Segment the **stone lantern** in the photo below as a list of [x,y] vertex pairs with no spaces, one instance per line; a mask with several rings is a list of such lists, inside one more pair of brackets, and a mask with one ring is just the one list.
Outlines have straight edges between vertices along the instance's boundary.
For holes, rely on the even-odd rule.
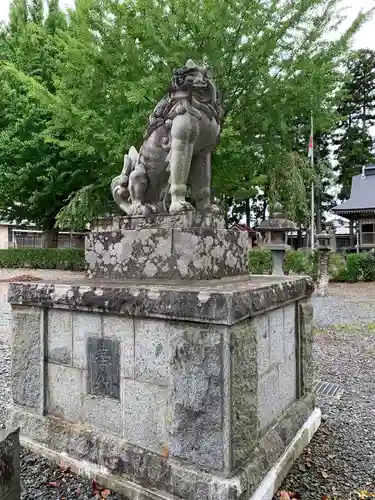
[[317,291],[318,296],[325,296],[327,292],[328,288],[329,278],[328,261],[329,257],[329,252],[331,249],[331,243],[332,235],[326,232],[327,231],[322,231],[322,233],[316,235],[317,246],[318,254],[318,268]]
[[323,230],[322,233],[316,235],[317,246],[317,250],[322,252],[326,252],[331,250],[331,243],[332,235]]
[[284,262],[285,252],[289,247],[286,242],[286,238],[287,232],[295,229],[296,227],[294,223],[286,218],[282,212],[282,205],[276,202],[274,211],[270,218],[262,222],[257,229],[261,232],[269,233],[269,237],[264,247],[266,249],[271,250],[272,258],[272,274],[282,276],[284,275],[283,266]]

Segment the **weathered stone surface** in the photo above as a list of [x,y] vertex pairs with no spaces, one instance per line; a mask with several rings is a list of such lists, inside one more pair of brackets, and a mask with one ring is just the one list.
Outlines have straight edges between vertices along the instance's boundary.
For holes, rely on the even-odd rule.
[[56,364],[48,363],[48,388],[46,396],[46,409],[47,413],[68,421],[75,422],[79,422],[82,400],[82,396],[84,392],[84,372],[74,368]]
[[103,277],[111,279],[125,278],[133,279],[208,279],[246,274],[248,239],[247,233],[235,230],[217,229],[207,227],[178,229],[174,228],[159,227],[155,228],[137,229],[97,232],[90,233],[86,239],[86,255],[88,277]]
[[237,484],[237,477],[233,481],[211,476],[201,471],[186,468],[185,465],[176,461],[172,464],[171,471],[171,492],[178,498],[192,500],[234,500],[239,498],[240,491],[236,488]]
[[158,488],[165,492],[169,489],[170,473],[170,465],[167,458],[131,444],[123,440],[108,436],[99,440],[98,447],[98,463],[106,467],[115,474],[127,477],[139,484],[147,488]]
[[278,417],[281,411],[281,405],[278,391],[279,387],[279,373],[278,366],[274,366],[260,378],[258,388],[258,413],[260,430],[262,431],[268,428]]
[[[264,276],[242,276],[209,281],[185,282],[146,282],[142,284],[131,282],[106,283],[102,281],[91,281],[73,285],[68,283],[9,283],[9,300],[13,306],[22,305],[90,311],[98,311],[127,316],[144,317],[153,317],[232,325],[242,320],[282,306],[286,303],[309,297],[313,290],[310,278],[291,278],[286,279]],[[73,320],[74,343],[73,348],[73,361],[78,368],[86,368],[86,364],[83,331],[86,336],[101,336],[101,325],[97,322],[94,329],[87,327],[86,313],[75,313]],[[92,335],[95,329],[96,335]]]
[[21,497],[20,474],[20,453],[19,428],[14,431],[2,430],[0,432],[0,496],[2,500],[19,500]]
[[231,400],[232,400],[231,417],[231,447],[232,456],[231,471],[244,462],[257,445],[258,433],[258,420],[257,407],[258,399],[257,395],[258,385],[257,356],[257,333],[248,319],[230,328],[232,361]]
[[73,367],[81,369],[88,369],[87,347],[88,337],[100,337],[102,334],[102,318],[98,315],[79,312],[73,312]]
[[278,421],[274,427],[267,433],[263,436],[253,454],[243,468],[241,475],[241,481],[249,497],[254,491],[261,481],[266,473],[274,464],[277,459],[282,455],[284,451],[313,410],[315,401],[313,395],[310,394],[301,400],[294,402]]
[[25,410],[25,407],[13,405],[8,416],[8,428],[16,428],[20,427],[21,434],[41,444],[47,444],[49,440],[48,435],[48,428],[46,424],[46,417]]
[[284,307],[284,352],[285,356],[296,355],[296,340],[297,336],[296,327],[296,304],[294,303]]
[[294,353],[284,359],[284,360],[279,366],[279,382],[278,391],[282,410],[285,410],[296,398],[297,381],[296,378],[296,357]]
[[123,423],[121,402],[112,398],[106,397],[97,397],[89,394],[83,398],[81,411],[80,412],[80,420],[87,425],[93,426],[105,432],[110,432],[122,436],[123,428]]
[[298,335],[300,347],[298,364],[299,368],[299,392],[301,396],[310,393],[312,389],[314,372],[312,351],[313,345],[313,334],[312,330],[313,310],[311,303],[307,300],[302,300],[298,305]]
[[129,318],[110,315],[103,315],[103,336],[106,337],[118,340],[120,343],[120,376],[127,378],[134,378],[134,359],[135,355],[134,350],[134,346],[135,342],[134,337],[134,322],[133,318]]
[[44,311],[40,309],[18,307],[13,309],[13,315],[12,328],[13,336],[11,377],[12,395],[13,401],[17,404],[28,406],[33,408],[42,413],[44,400],[44,386],[43,381],[44,375],[43,371],[44,349],[43,329]]
[[270,367],[270,349],[269,326],[269,316],[266,314],[257,316],[251,320],[251,325],[256,333],[257,341],[257,357],[258,373],[261,377]]
[[[21,426],[21,435],[26,435],[49,448],[64,452],[75,458],[82,459],[106,467],[114,474],[132,481],[150,490],[157,489],[163,499],[163,491],[168,499],[168,493],[185,500],[240,500],[250,497],[269,469],[281,455],[313,410],[315,401],[313,395],[309,395],[291,405],[270,431],[264,435],[247,461],[232,477],[228,479],[204,472],[176,460],[172,460],[127,442],[118,437],[79,425],[75,425],[50,416],[42,416],[31,413],[20,407],[12,407],[11,422]],[[155,498],[145,493],[144,499]],[[44,440],[38,441],[37,435]]]
[[171,354],[171,343],[174,324],[164,320],[154,319],[135,319],[134,323],[135,335],[135,379],[160,385],[168,385],[169,381]]
[[270,363],[271,365],[279,363],[283,361],[284,357],[284,312],[282,307],[271,312],[267,315],[269,319],[269,331],[270,353]]
[[[67,453],[74,458],[85,460],[106,467],[116,475],[124,476],[148,488],[162,488],[166,491],[169,487],[170,475],[170,465],[167,458],[132,444],[120,438],[85,426],[73,424],[48,415],[43,417],[27,412],[18,407],[12,407],[11,422],[17,422],[21,428],[21,435],[25,436],[54,450]],[[35,433],[34,429],[39,429],[39,433]],[[43,440],[38,439],[39,435]]]
[[173,340],[172,349],[173,356],[171,368],[171,377],[173,381],[171,399],[171,417],[172,425],[170,433],[170,456],[182,459],[193,465],[206,469],[223,471],[224,467],[224,453],[222,391],[223,382],[221,364],[222,349],[221,330],[212,326],[187,324],[183,330],[179,331]]
[[189,185],[189,197],[199,210],[211,211],[211,155],[218,143],[222,110],[215,84],[209,75],[206,67],[197,65],[190,59],[184,66],[174,71],[167,93],[156,105],[144,134],[144,141],[139,152],[132,146],[124,158],[124,164],[121,173],[112,180],[111,191],[115,202],[125,214],[147,214],[151,212],[167,211],[172,214],[194,209],[186,199],[187,191]]
[[[305,342],[306,328],[310,323],[306,298],[311,290],[308,280],[299,278],[282,281],[267,277],[253,278],[230,278],[202,283],[171,282],[115,283],[72,286],[63,285],[17,284],[17,300],[23,304],[38,296],[42,307],[51,306],[48,312],[67,313],[56,317],[48,326],[72,314],[73,354],[85,351],[79,360],[82,366],[104,364],[92,355],[95,350],[89,341],[99,346],[116,345],[116,358],[100,380],[99,396],[88,395],[88,370],[49,362],[45,373],[46,417],[32,409],[16,407],[12,425],[19,423],[27,435],[44,446],[105,467],[145,488],[156,488],[187,500],[241,500],[248,497],[294,436],[300,422],[313,400],[306,396],[300,405],[295,402],[297,374],[302,384],[304,369],[302,363]],[[116,375],[121,385],[121,401],[105,396],[113,366],[117,367]],[[294,302],[296,295],[301,301],[295,309]],[[90,356],[95,363],[87,363]],[[122,367],[120,372],[120,346]]]
[[117,339],[89,337],[87,341],[88,377],[88,393],[96,396],[111,397],[120,400],[120,343]]
[[73,322],[72,318],[73,316],[71,311],[49,310],[48,315],[47,344],[47,358],[50,362],[63,364],[71,366],[72,364],[73,348]]
[[[252,321],[257,331],[258,370],[259,382],[258,390],[259,406],[259,418],[260,430],[262,434],[275,422],[280,415],[297,398],[297,375],[296,370],[297,362],[295,308],[295,304],[287,304],[286,306],[257,317]],[[267,347],[270,355],[267,359]]]
[[203,227],[221,229],[225,229],[225,220],[223,216],[219,214],[211,212],[205,212],[190,211],[177,214],[151,214],[147,216],[120,216],[98,218],[92,225],[91,232],[112,232],[120,230],[155,228],[163,227],[170,228],[180,228],[184,229],[193,227],[198,228]]
[[123,411],[124,433],[124,438],[136,445],[138,445],[161,454],[168,450],[168,434],[167,423],[170,422],[169,411],[169,389],[146,383],[124,379],[123,384],[122,403]]
[[318,268],[317,291],[317,296],[324,296],[328,293],[329,277],[329,253],[328,251],[330,248],[329,245],[327,249],[320,249],[318,257]]

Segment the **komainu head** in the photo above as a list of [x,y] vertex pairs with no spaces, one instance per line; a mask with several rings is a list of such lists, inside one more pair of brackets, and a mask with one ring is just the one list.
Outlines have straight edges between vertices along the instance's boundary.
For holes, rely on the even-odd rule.
[[220,109],[220,104],[218,94],[210,69],[204,65],[199,65],[189,59],[184,66],[178,69],[174,70],[171,83],[170,91],[170,95],[180,91],[187,91],[191,93],[200,100],[211,103],[216,108]]

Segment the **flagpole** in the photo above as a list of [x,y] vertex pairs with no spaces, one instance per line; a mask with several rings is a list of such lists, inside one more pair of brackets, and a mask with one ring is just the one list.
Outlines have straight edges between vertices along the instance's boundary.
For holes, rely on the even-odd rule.
[[314,188],[314,149],[313,138],[314,134],[313,121],[313,112],[311,112],[311,135],[310,140],[311,146],[310,157],[312,170],[312,174],[311,197],[311,250],[314,250],[315,246],[314,242],[315,238],[314,232],[315,220],[315,211]]

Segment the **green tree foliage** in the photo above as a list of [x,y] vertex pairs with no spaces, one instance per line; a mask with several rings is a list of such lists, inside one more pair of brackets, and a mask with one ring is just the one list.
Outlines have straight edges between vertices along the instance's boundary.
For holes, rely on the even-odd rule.
[[[231,0],[225,3],[208,0],[194,4],[181,0],[159,3],[140,0],[119,2],[113,1],[76,0],[76,9],[70,13],[70,24],[67,34],[65,64],[58,83],[59,111],[55,113],[55,126],[58,130],[61,123],[67,124],[69,136],[68,148],[75,148],[80,154],[93,156],[97,162],[103,161],[94,184],[75,194],[59,222],[71,223],[75,212],[90,212],[90,207],[82,208],[88,202],[93,209],[89,193],[97,200],[108,193],[108,183],[121,167],[121,158],[132,143],[138,148],[147,118],[155,103],[164,93],[173,68],[180,66],[189,58],[206,61],[215,68],[217,81],[223,96],[225,117],[221,143],[214,158],[213,175],[214,194],[233,206],[247,207],[250,199],[265,191],[266,196],[281,197],[276,191],[269,193],[266,189],[283,190],[288,200],[286,185],[290,186],[289,177],[294,180],[293,191],[300,190],[293,199],[304,207],[294,207],[293,211],[308,212],[305,180],[311,177],[306,157],[310,111],[314,111],[317,125],[322,131],[333,124],[332,103],[341,76],[337,68],[347,54],[348,42],[364,18],[362,14],[345,34],[337,41],[327,41],[323,34],[339,25],[335,0],[308,0],[304,2],[267,2]],[[284,187],[272,181],[275,172],[292,170],[294,174],[283,177],[287,183]],[[291,130],[297,116],[299,125],[297,137]],[[299,160],[291,152],[303,154],[303,159]]]
[[10,4],[9,15],[9,32],[15,35],[21,34],[24,27],[27,22],[28,14],[27,4],[27,0],[11,0]]
[[343,200],[350,196],[351,180],[354,175],[360,173],[362,166],[375,160],[374,140],[370,134],[370,128],[375,125],[375,52],[368,50],[357,51],[347,65],[347,80],[345,84],[343,98],[337,111],[343,120],[339,123],[339,131],[334,137],[334,142],[336,149],[338,180],[342,187],[339,197]]
[[31,21],[35,24],[42,24],[44,20],[44,11],[43,0],[32,0],[32,1],[29,8],[29,12]]
[[[326,40],[326,31],[339,29],[342,19],[337,13],[338,0],[308,0],[301,2],[242,0],[188,2],[184,0],[159,2],[147,0],[78,0],[66,19],[59,10],[57,0],[49,0],[44,22],[30,10],[21,33],[15,19],[26,19],[14,11],[7,32],[8,53],[4,54],[2,93],[9,117],[4,126],[6,141],[0,140],[0,183],[27,161],[27,171],[23,171],[34,206],[27,200],[26,189],[21,189],[21,183],[7,182],[8,200],[0,203],[0,213],[7,213],[10,201],[15,200],[10,216],[22,208],[33,221],[40,217],[30,209],[39,203],[50,206],[49,221],[56,219],[61,226],[81,227],[92,217],[112,208],[109,193],[110,180],[121,170],[122,157],[132,144],[139,148],[148,117],[158,99],[166,92],[173,69],[182,65],[190,58],[213,65],[222,95],[225,111],[221,143],[214,157],[213,174],[214,194],[229,207],[248,207],[262,195],[266,202],[278,199],[285,202],[288,212],[305,221],[308,210],[308,191],[313,173],[306,161],[310,111],[314,112],[318,131],[329,129],[335,118],[331,108],[342,76],[338,69],[347,56],[350,40],[367,15],[362,13],[350,28],[337,40]],[[10,158],[15,148],[5,151],[15,137],[27,145],[18,164]],[[12,130],[12,123],[18,122],[31,132],[19,139],[19,129]],[[17,85],[16,104],[6,95]],[[45,200],[35,195],[42,189],[47,193]],[[23,3],[14,1],[19,13]],[[34,0],[29,6],[40,5]]]
[[83,184],[83,178],[88,179],[87,170],[78,165],[76,156],[70,156],[58,145],[49,141],[45,131],[52,118],[52,108],[46,105],[47,98],[43,102],[43,96],[53,95],[54,89],[54,79],[61,60],[59,56],[59,46],[62,34],[61,29],[58,35],[49,33],[44,18],[43,3],[34,0],[27,5],[19,0],[15,0],[11,6],[9,24],[2,34],[0,49],[0,99],[2,112],[0,120],[0,183],[2,187],[2,195],[0,199],[0,216],[4,219],[21,221],[28,220],[34,222],[46,231],[44,241],[46,245],[55,245],[57,241],[55,228],[56,216],[64,206],[70,193]]
[[66,29],[67,25],[66,17],[59,7],[59,0],[48,0],[48,14],[45,23],[45,27],[47,31],[50,35],[54,35],[59,32]]
[[51,245],[51,234],[55,226],[57,213],[63,208],[70,193],[78,186],[82,186],[91,176],[91,165],[79,163],[75,154],[70,154],[59,146],[48,141],[44,134],[46,124],[51,118],[51,111],[39,101],[39,93],[44,90],[43,85],[16,69],[14,65],[8,63],[0,66],[0,100],[3,110],[0,120],[0,128],[2,132],[0,138],[0,183],[2,187],[1,206],[1,216],[9,220],[32,220],[46,231],[46,239]]

